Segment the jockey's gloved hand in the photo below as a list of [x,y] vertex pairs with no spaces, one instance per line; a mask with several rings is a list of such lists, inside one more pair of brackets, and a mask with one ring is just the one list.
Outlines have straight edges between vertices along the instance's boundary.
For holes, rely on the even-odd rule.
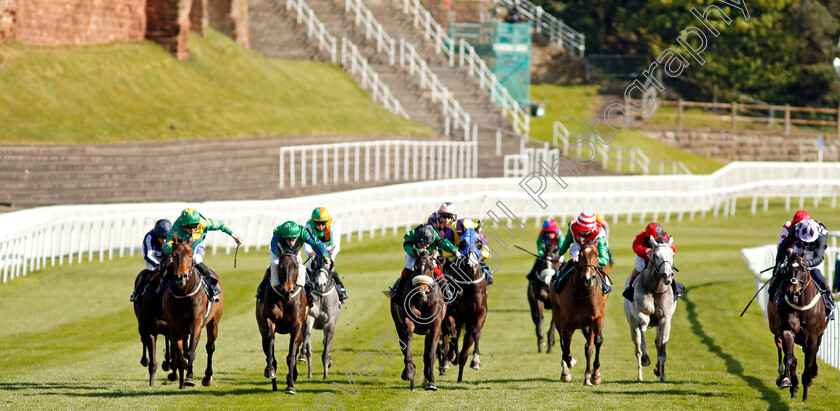
[[464,253],[463,255],[460,251],[456,251],[455,256],[457,260],[460,260],[464,258]]

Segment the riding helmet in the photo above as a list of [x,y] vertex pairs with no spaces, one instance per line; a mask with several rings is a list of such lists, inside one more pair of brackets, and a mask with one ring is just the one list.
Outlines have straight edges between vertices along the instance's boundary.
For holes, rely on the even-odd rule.
[[558,228],[558,225],[555,219],[551,218],[547,218],[543,223],[542,228],[542,233],[555,232],[557,232]]
[[285,222],[279,227],[280,235],[283,239],[295,238],[299,236],[302,230],[300,225],[292,221]]
[[318,207],[313,210],[311,216],[311,220],[315,222],[328,222],[331,218],[329,213],[326,208],[322,207]]
[[798,210],[795,214],[792,220],[791,219],[791,224],[795,224],[801,221],[811,219],[811,218],[808,212],[803,210]]
[[658,238],[667,235],[662,226],[658,223],[653,222],[648,224],[645,230],[645,236],[648,237],[653,236]]
[[182,212],[179,218],[179,221],[183,227],[184,226],[192,225],[200,223],[200,215],[196,209],[190,208],[185,208]]
[[414,235],[414,240],[416,244],[421,245],[431,245],[434,241],[435,234],[434,230],[430,225],[426,224],[422,224],[416,228]]
[[156,222],[154,228],[154,235],[159,238],[163,238],[167,236],[172,227],[170,220],[166,219],[161,219]]
[[816,240],[821,235],[821,230],[819,224],[815,220],[809,219],[808,220],[804,220],[798,223],[795,228],[798,238],[802,241],[806,243],[810,243]]
[[445,215],[450,216],[454,219],[457,219],[457,212],[456,208],[454,204],[450,202],[445,202],[441,204],[441,205],[437,213],[440,217]]

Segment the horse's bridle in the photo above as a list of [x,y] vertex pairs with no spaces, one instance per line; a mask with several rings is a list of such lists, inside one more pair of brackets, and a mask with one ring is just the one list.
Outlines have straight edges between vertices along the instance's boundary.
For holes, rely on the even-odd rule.
[[[302,288],[295,282],[293,289],[291,291],[283,290],[278,290],[273,286],[269,284],[269,288],[275,292],[279,297],[288,301],[293,298],[299,293]],[[282,258],[285,256],[287,256],[293,259],[295,263],[295,266],[299,268],[296,254],[290,251],[283,251],[279,257]],[[288,275],[288,272],[283,274]],[[296,273],[299,275],[302,273]],[[279,266],[278,271],[279,273]]]
[[[656,248],[665,247],[670,245],[666,243],[657,243],[656,246],[651,253],[651,264],[650,270],[654,272],[664,284],[666,280],[664,270],[661,268],[668,264],[672,267],[672,274],[679,271],[674,265],[673,263],[663,259],[657,264],[655,262],[657,258],[655,251]],[[648,289],[648,291],[659,294],[666,291],[658,292]],[[647,289],[647,286],[644,287]]]

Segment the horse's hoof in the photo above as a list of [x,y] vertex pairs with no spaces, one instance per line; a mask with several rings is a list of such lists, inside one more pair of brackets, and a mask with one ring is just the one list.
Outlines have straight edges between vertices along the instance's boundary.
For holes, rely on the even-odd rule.
[[184,381],[184,385],[187,386],[191,387],[195,386],[195,383],[193,379],[191,378],[189,378]]
[[480,363],[478,362],[472,361],[474,362],[471,362],[470,366],[472,369],[479,370],[480,368]]
[[651,361],[650,362],[650,357],[646,354],[642,356],[641,361],[642,366],[644,366],[645,367],[650,365]]
[[285,391],[284,390],[285,394],[293,395],[296,395],[296,391],[294,387],[287,387]]
[[214,382],[212,376],[210,377],[204,377],[202,380],[202,385],[205,386],[210,387],[208,386],[213,386]]
[[148,366],[148,359],[146,358],[141,358],[140,362],[141,366],[146,367]]
[[445,376],[447,375],[445,367],[440,367],[439,371],[439,375],[441,376]]
[[444,364],[443,368],[448,369],[452,368],[451,367],[451,364],[448,360],[444,362]]
[[306,358],[301,356],[296,360],[299,362],[307,362],[307,359]]
[[657,365],[653,370],[654,375],[658,377],[660,376],[660,369],[658,363]]
[[575,357],[572,357],[571,360],[568,365],[569,365],[569,368],[573,368],[576,365],[577,361]]
[[562,374],[561,376],[561,380],[564,382],[570,382],[571,380],[571,375],[569,374]]
[[437,389],[436,385],[433,383],[426,383],[424,386],[424,390],[431,391],[436,391]]
[[169,375],[168,373],[167,379],[174,382],[177,378],[177,376],[175,372],[173,370]]
[[[408,375],[408,371],[406,370],[405,369],[401,375],[401,379],[405,381],[407,381],[411,380]],[[413,386],[413,383],[412,384]]]
[[778,388],[782,389],[786,388],[791,387],[791,382],[789,378],[786,377],[781,380],[777,382],[777,384]]
[[267,378],[272,379],[276,378],[276,375],[274,370],[267,368],[266,368],[264,372],[264,376]]
[[593,386],[593,384],[592,384],[590,379],[586,378],[588,379],[585,379],[583,385],[586,386]]
[[331,359],[327,365],[327,368],[331,368],[333,366],[333,362]]
[[597,374],[593,377],[592,382],[595,385],[599,385],[602,381],[600,374],[596,373]]
[[170,366],[169,361],[164,361],[161,365],[162,370],[164,371],[168,371],[170,370]]

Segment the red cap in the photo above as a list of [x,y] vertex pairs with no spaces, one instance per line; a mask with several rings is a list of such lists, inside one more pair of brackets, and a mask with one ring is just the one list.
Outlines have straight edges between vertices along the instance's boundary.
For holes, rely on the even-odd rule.
[[809,213],[803,210],[798,210],[795,214],[792,220],[791,221],[792,225],[793,225],[801,221],[811,219]]

